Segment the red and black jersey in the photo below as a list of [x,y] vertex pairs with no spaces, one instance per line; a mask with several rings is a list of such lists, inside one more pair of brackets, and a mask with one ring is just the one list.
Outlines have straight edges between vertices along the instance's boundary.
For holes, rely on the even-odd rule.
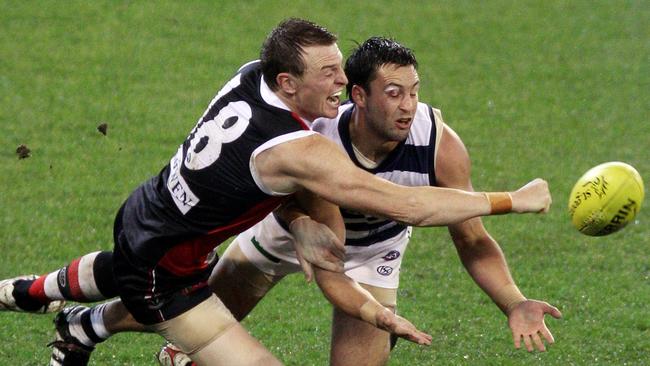
[[189,274],[204,267],[207,254],[224,240],[250,227],[279,205],[283,197],[266,189],[256,175],[253,158],[260,152],[275,145],[313,133],[306,123],[288,109],[263,81],[259,60],[243,66],[233,78],[220,90],[187,138],[167,165],[155,176],[136,189],[126,201],[123,208],[122,225],[131,252],[148,263],[156,263],[172,273],[179,275]]

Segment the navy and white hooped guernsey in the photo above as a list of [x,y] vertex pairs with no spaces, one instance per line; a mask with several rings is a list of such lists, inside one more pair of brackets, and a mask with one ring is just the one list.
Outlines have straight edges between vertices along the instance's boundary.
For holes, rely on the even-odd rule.
[[[341,107],[336,120],[322,119],[316,120],[312,127],[314,131],[321,133],[340,146],[357,166],[377,176],[388,180],[394,183],[407,186],[429,186],[436,185],[435,168],[435,159],[442,131],[443,123],[440,111],[424,103],[418,103],[417,110],[407,139],[400,143],[375,169],[367,169],[359,161],[354,152],[349,132],[349,126],[354,105],[350,104]],[[363,247],[378,244],[400,235],[404,235],[409,226],[388,219],[380,218],[341,208],[341,212],[346,226],[346,246]]]

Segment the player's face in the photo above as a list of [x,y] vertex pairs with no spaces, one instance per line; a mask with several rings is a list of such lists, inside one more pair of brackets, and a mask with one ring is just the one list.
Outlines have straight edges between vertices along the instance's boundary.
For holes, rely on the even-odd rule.
[[312,121],[317,118],[322,117],[334,118],[337,114],[340,103],[340,97],[344,88],[347,83],[347,79],[341,65],[342,61],[342,55],[337,45],[334,44],[329,46],[312,46],[304,48],[303,58],[305,65],[305,70],[302,76],[297,80],[298,86],[296,93],[297,109],[297,113],[302,117]]
[[388,64],[380,67],[377,72],[377,76],[370,84],[370,93],[367,97],[365,112],[365,118],[369,128],[372,128],[377,135],[390,141],[402,141],[407,138],[417,107],[418,100],[419,80],[417,72],[413,66],[400,66],[393,64]]

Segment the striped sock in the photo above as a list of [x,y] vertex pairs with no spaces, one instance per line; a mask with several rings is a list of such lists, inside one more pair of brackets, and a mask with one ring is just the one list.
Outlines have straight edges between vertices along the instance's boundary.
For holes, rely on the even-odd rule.
[[27,293],[17,295],[35,300],[42,304],[46,304],[54,300],[70,300],[80,302],[93,302],[117,296],[117,292],[112,273],[112,252],[93,252],[72,261],[69,265],[41,277],[28,284]]
[[103,342],[111,336],[104,325],[103,316],[104,311],[107,304],[100,304],[100,305],[77,312],[71,313],[68,318],[69,333],[73,336],[80,342],[86,346],[93,347],[98,343]]

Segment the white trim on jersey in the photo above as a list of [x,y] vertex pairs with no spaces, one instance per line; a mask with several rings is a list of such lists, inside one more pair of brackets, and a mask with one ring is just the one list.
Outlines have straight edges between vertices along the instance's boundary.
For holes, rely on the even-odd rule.
[[[263,100],[268,104],[287,111],[291,112],[291,109],[278,97],[276,93],[273,92],[264,80],[262,75],[260,82],[260,93]],[[306,125],[311,127],[312,122],[308,120],[301,117],[294,113],[294,116],[298,116]]]
[[442,117],[442,113],[441,110],[432,107],[431,109],[432,109],[434,116],[434,120],[436,131],[436,138],[434,152],[434,163],[436,160],[439,147],[444,125],[444,121]]
[[250,61],[242,65],[237,71],[237,73],[239,73],[246,67],[254,63],[261,62],[261,60],[260,59],[256,59],[251,61]]
[[292,111],[270,88],[267,84],[262,75],[260,78],[260,93],[262,98],[266,103],[275,107],[283,109],[288,111]]
[[274,196],[283,196],[291,194],[292,192],[287,193],[274,191],[264,185],[258,173],[255,160],[258,154],[277,145],[290,141],[316,134],[316,132],[309,130],[302,130],[278,136],[270,140],[259,146],[252,152],[249,163],[250,171],[254,181],[260,190],[267,194]]

